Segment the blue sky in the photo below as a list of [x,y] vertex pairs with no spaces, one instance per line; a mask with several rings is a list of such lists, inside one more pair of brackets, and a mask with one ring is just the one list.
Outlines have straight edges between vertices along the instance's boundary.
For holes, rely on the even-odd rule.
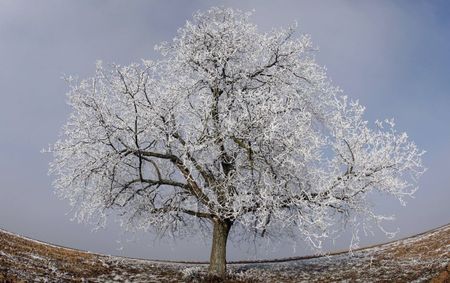
[[[49,242],[104,253],[151,258],[188,259],[208,259],[209,243],[200,238],[173,243],[169,241],[154,242],[151,235],[141,234],[132,242],[125,241],[133,235],[124,235],[114,222],[107,229],[91,233],[92,227],[70,221],[72,215],[68,203],[57,199],[52,191],[51,178],[47,174],[50,155],[41,154],[40,150],[55,141],[70,111],[65,103],[68,86],[60,79],[65,73],[85,77],[93,74],[96,59],[125,64],[156,56],[152,46],[164,40],[171,40],[179,27],[191,18],[193,12],[213,6],[224,6],[256,11],[251,19],[263,30],[286,25],[298,20],[299,32],[311,34],[313,41],[320,49],[316,56],[319,63],[327,67],[329,78],[349,96],[366,106],[366,117],[369,121],[394,117],[399,130],[404,131],[426,152],[424,162],[428,170],[420,181],[420,189],[404,208],[392,200],[380,198],[377,205],[380,211],[396,215],[397,219],[387,226],[400,229],[398,237],[410,235],[448,223],[450,219],[450,173],[450,2],[446,1],[183,1],[19,1],[5,0],[0,3],[0,228]],[[281,243],[278,248],[258,253],[258,257],[292,256],[311,253],[299,243],[293,255],[292,243]],[[255,253],[251,244],[238,247],[230,247],[229,255],[231,259],[254,257]],[[378,233],[374,237],[364,238],[362,244],[384,242],[386,238]],[[331,250],[349,246],[345,237],[334,246],[327,246]]]

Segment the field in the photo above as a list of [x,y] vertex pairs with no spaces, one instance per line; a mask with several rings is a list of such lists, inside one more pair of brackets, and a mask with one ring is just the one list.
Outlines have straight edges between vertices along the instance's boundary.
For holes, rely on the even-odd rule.
[[[337,281],[360,282],[450,282],[450,224],[406,239],[353,251],[313,257],[291,258],[273,261],[247,262],[237,262],[228,264],[231,275],[225,282],[333,282]],[[213,282],[206,277],[207,264],[202,263],[168,262],[125,258],[95,254],[40,242],[0,230],[0,282],[206,282]]]

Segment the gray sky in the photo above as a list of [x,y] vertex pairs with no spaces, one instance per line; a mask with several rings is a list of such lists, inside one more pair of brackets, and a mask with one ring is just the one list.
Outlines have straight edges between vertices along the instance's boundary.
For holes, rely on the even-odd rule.
[[[200,238],[187,241],[154,241],[152,236],[142,232],[133,242],[126,241],[133,235],[124,234],[113,221],[105,230],[92,232],[92,227],[72,222],[69,204],[56,198],[52,191],[51,178],[46,174],[51,155],[39,153],[41,149],[56,141],[70,110],[65,103],[68,87],[60,78],[64,73],[85,77],[93,75],[96,60],[125,64],[156,56],[152,46],[164,40],[171,40],[178,29],[199,9],[204,10],[212,6],[225,6],[255,11],[252,19],[263,30],[286,25],[298,20],[300,32],[311,34],[313,40],[320,49],[316,59],[328,68],[329,77],[351,98],[358,99],[366,108],[366,117],[369,121],[394,117],[399,130],[404,131],[423,149],[427,151],[424,162],[428,170],[420,182],[420,189],[405,208],[390,199],[380,198],[377,204],[379,211],[396,215],[396,220],[387,226],[400,231],[397,238],[407,236],[450,222],[450,173],[450,16],[450,1],[170,1],[40,1],[0,0],[0,228],[52,243],[103,253],[147,258],[208,260],[210,244]],[[263,258],[311,254],[300,242],[294,252],[292,244],[287,242],[255,254],[253,245],[230,246],[228,259]],[[373,237],[363,238],[362,244],[378,243],[388,240],[379,233]],[[334,246],[328,244],[327,249],[332,250],[348,247],[349,239],[345,237]]]

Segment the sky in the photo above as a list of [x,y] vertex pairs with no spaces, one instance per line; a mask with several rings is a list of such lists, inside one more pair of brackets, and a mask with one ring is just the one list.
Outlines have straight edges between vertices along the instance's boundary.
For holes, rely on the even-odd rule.
[[[214,6],[231,7],[255,12],[251,19],[264,31],[298,22],[298,32],[310,34],[314,43],[320,50],[316,55],[317,61],[327,68],[329,78],[349,96],[366,106],[365,118],[370,121],[394,117],[399,131],[405,131],[426,153],[424,163],[428,170],[420,180],[418,191],[404,208],[397,201],[380,197],[375,204],[379,212],[396,215],[396,220],[386,226],[392,230],[398,229],[397,239],[450,223],[450,55],[450,1],[196,1],[55,1],[0,0],[0,228],[39,240],[94,252],[153,259],[192,260],[208,260],[210,248],[209,240],[201,237],[182,240],[155,240],[153,235],[147,233],[125,234],[112,218],[105,229],[93,231],[94,227],[71,221],[73,214],[68,202],[57,198],[53,192],[52,177],[47,175],[48,164],[53,156],[40,151],[57,140],[70,111],[66,103],[67,84],[60,78],[65,75],[77,75],[82,78],[93,76],[96,60],[124,65],[157,56],[152,47],[160,42],[171,40],[194,12]],[[259,250],[251,244],[229,245],[228,259],[272,258],[304,255],[312,253],[303,243],[282,242]],[[361,246],[389,241],[381,232],[361,240]],[[331,251],[348,247],[349,239],[345,235],[338,242],[326,244],[325,250]]]

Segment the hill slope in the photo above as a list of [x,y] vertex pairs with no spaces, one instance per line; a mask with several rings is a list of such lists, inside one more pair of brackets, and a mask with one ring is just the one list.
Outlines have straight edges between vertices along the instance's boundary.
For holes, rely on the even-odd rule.
[[[413,281],[420,282],[432,280],[436,282],[449,282],[450,264],[450,224],[425,233],[397,241],[355,251],[351,253],[338,253],[327,256],[303,258],[293,258],[274,261],[230,263],[229,268],[235,276],[232,282],[315,282],[339,281],[366,282],[408,282]],[[199,263],[183,263],[143,260],[101,255],[81,251],[57,246],[33,240],[0,230],[0,282],[42,281],[89,282],[177,282],[189,280],[195,277],[200,278],[206,274],[207,265]]]

